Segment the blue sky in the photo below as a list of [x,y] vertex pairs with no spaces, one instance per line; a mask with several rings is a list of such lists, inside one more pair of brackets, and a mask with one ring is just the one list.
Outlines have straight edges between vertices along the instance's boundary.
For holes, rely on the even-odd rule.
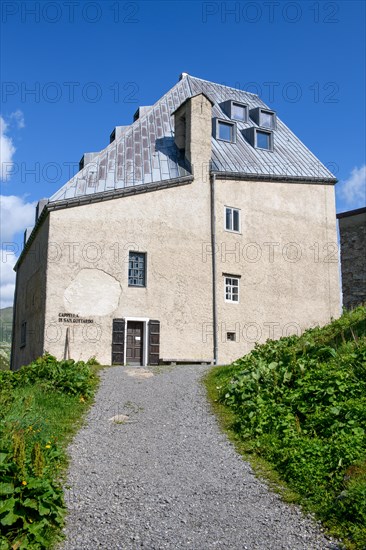
[[2,244],[3,292],[2,306],[10,304],[13,285],[11,267],[20,251],[24,226],[33,224],[34,201],[51,195],[69,179],[83,153],[102,149],[109,141],[109,135],[114,126],[131,123],[133,114],[139,105],[150,105],[176,83],[181,72],[244,89],[258,94],[340,180],[337,186],[337,212],[360,207],[365,205],[365,3],[360,1],[324,2],[249,1],[239,2],[130,2],[119,1],[21,2],[4,0],[1,6],[2,150],[2,243],[14,242],[13,248]]

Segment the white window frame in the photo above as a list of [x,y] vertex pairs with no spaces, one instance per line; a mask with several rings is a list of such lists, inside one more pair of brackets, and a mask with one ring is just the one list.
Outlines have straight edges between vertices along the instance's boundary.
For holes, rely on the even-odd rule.
[[[238,208],[225,205],[224,210],[224,227],[225,231],[234,233],[239,234],[241,233],[241,209]],[[237,230],[233,229],[228,229],[226,226],[226,214],[228,209],[232,211],[236,211],[238,212],[239,220],[239,229]],[[232,213],[232,227],[234,218]]]
[[[225,275],[224,280],[224,294],[225,302],[229,303],[238,304],[239,304],[240,300],[240,277],[236,276],[233,276]],[[232,298],[233,294],[231,289],[231,298],[227,298],[227,292],[226,292],[228,284],[227,280],[236,280],[237,282],[237,287],[238,291],[237,296],[238,296],[238,300],[233,300]],[[233,289],[233,287],[230,282],[231,287],[232,286]]]

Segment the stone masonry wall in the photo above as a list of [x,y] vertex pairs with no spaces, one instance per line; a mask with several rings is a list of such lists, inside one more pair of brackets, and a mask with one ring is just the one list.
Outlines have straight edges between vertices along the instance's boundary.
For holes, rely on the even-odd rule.
[[339,223],[341,243],[341,261],[343,302],[344,307],[350,309],[366,302],[366,208],[352,215],[343,217],[339,217]]

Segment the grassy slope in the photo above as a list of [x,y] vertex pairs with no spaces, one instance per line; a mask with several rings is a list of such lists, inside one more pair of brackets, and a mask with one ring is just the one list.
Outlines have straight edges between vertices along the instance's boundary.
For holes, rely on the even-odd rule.
[[0,309],[0,370],[9,370],[10,356],[11,344],[12,328],[13,308],[11,307]]
[[[2,505],[0,505],[0,532],[4,534],[0,539],[0,550],[7,550],[13,548],[49,548],[58,540],[63,521],[64,507],[61,484],[67,463],[67,447],[71,438],[79,428],[91,403],[97,384],[96,372],[100,367],[94,366],[86,367],[82,365],[69,362],[69,367],[49,359],[40,366],[41,359],[34,364],[36,368],[23,367],[18,373],[4,373],[0,383],[0,490]],[[38,378],[37,370],[43,371]]]
[[13,307],[4,308],[0,309],[0,341],[5,342],[11,342],[12,321],[13,317]]
[[308,331],[300,338],[292,337],[260,346],[250,354],[226,367],[211,369],[205,380],[209,397],[224,429],[239,450],[252,464],[257,473],[265,476],[287,501],[301,503],[307,510],[315,513],[335,535],[343,537],[348,548],[366,548],[366,432],[366,308],[359,308],[324,328]]

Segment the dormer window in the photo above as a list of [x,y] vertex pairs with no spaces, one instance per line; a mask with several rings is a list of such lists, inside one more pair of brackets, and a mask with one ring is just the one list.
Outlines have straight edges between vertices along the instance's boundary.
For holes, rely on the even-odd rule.
[[234,125],[225,122],[219,121],[218,123],[219,135],[219,139],[232,142],[233,140],[234,129]]
[[265,128],[274,129],[276,124],[275,115],[273,112],[269,111],[261,110],[260,113],[260,122],[259,126]]
[[250,117],[259,127],[263,128],[267,128],[271,130],[276,130],[276,114],[275,112],[265,108],[258,107],[250,110]]
[[255,147],[257,148],[266,150],[271,151],[273,150],[273,136],[272,132],[264,131],[259,129],[255,129]]
[[213,134],[216,139],[228,142],[235,143],[236,141],[236,123],[231,122],[224,120],[215,118],[213,122]]
[[221,104],[221,106],[226,114],[230,119],[235,120],[241,122],[248,122],[248,106],[243,103],[231,100],[228,100]]
[[247,107],[244,105],[237,103],[232,102],[232,119],[244,122],[248,121],[247,120]]
[[255,127],[251,127],[242,131],[242,133],[245,138],[254,148],[268,151],[272,152],[274,147],[274,139],[273,132],[269,130]]

